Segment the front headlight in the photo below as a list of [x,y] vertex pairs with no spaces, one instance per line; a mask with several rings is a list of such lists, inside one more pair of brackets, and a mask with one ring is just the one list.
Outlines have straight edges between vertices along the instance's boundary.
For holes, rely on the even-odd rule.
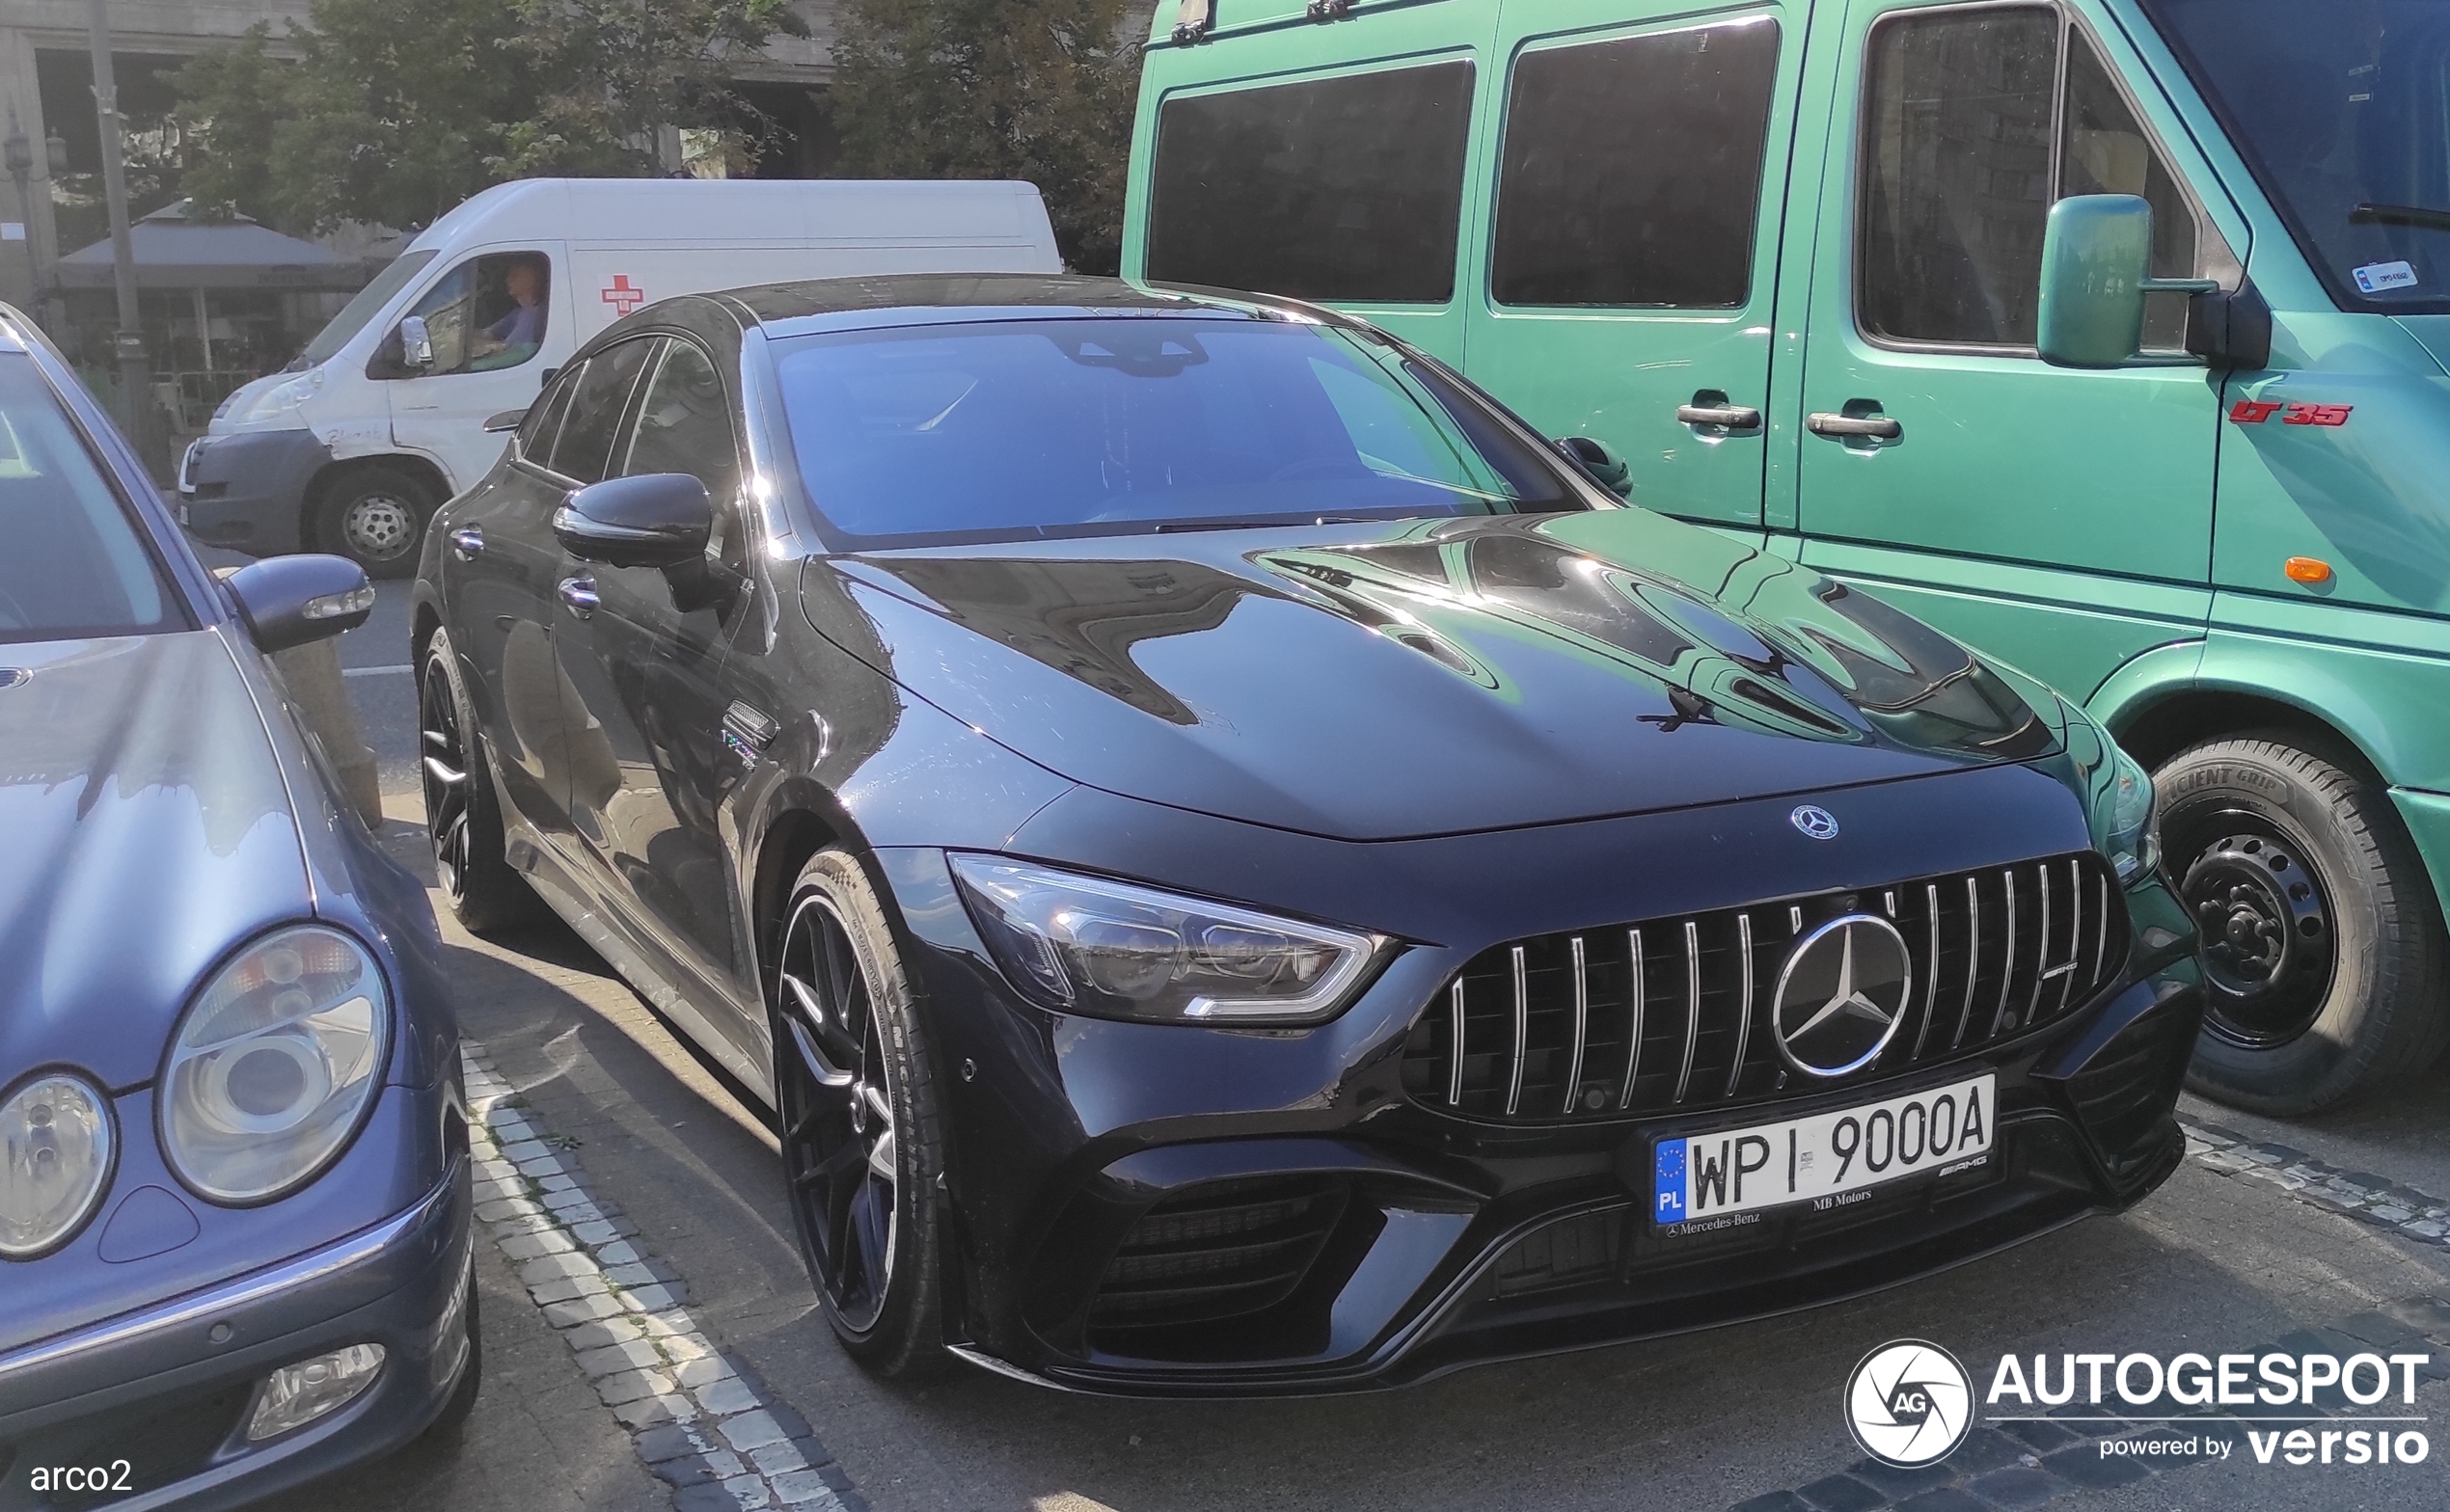
[[113,1123],[103,1095],[79,1076],[63,1071],[37,1072],[0,1103],[0,1258],[26,1259],[43,1254],[73,1234],[94,1211],[104,1193],[113,1162]]
[[251,400],[236,418],[237,423],[260,423],[276,419],[297,409],[318,391],[322,383],[322,370],[318,367],[272,385]]
[[1276,918],[1226,905],[984,855],[955,854],[948,858],[973,918],[1008,981],[1042,1007],[1094,1016],[1161,1022],[1292,1026],[1319,1023],[1338,1012],[1386,942],[1382,936]]
[[199,1196],[222,1204],[251,1203],[277,1198],[311,1180],[346,1146],[376,1090],[391,1019],[388,994],[375,961],[355,939],[329,927],[303,924],[277,931],[249,945],[216,974],[180,1019],[161,1080],[160,1123],[163,1148],[174,1170]]
[[2106,815],[2105,850],[2122,881],[2132,881],[2157,865],[2156,795],[2150,774],[2120,748],[2110,743],[2106,793],[2102,801]]

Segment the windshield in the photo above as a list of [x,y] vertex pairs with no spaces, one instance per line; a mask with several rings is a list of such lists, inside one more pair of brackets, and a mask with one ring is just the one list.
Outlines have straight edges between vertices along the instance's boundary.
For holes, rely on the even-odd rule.
[[434,248],[406,252],[387,266],[373,281],[362,289],[311,339],[291,366],[292,370],[315,366],[337,353],[404,286],[438,255]]
[[0,538],[9,544],[0,554],[0,642],[123,634],[185,627],[136,527],[33,363],[23,355],[0,355]]
[[2146,0],[2146,5],[2283,215],[2299,244],[2343,307],[2404,313],[2450,311],[2450,0]]
[[1364,519],[1395,519],[1584,508],[1560,471],[1505,429],[1485,407],[1385,341],[1325,326],[1256,319],[1150,316],[1064,318],[923,326],[814,337],[785,343],[776,372],[800,468],[817,510],[841,533],[866,543],[1010,539]]

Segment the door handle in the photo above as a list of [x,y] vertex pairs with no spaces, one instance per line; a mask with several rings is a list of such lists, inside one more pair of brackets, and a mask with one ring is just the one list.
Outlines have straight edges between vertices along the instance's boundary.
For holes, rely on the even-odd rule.
[[1902,440],[1902,425],[1896,419],[1883,416],[1857,416],[1827,412],[1813,412],[1807,417],[1807,428],[1814,434],[1841,438],[1866,438],[1887,441]]
[[590,619],[600,603],[594,579],[582,576],[561,580],[558,587],[559,599],[577,618],[584,620]]
[[472,561],[485,551],[486,542],[481,527],[470,526],[453,531],[449,537],[451,548],[458,559],[464,562]]
[[1678,422],[1691,425],[1720,427],[1732,431],[1747,431],[1758,429],[1763,421],[1759,410],[1747,406],[1684,404],[1677,407],[1674,417]]

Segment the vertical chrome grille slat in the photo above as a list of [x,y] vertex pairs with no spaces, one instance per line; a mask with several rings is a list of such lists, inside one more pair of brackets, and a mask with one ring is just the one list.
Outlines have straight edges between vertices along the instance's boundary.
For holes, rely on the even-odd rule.
[[1506,1106],[1508,1116],[1513,1116],[1518,1110],[1528,1052],[1528,998],[1525,955],[1525,947],[1515,944],[1511,952],[1513,1013],[1513,1047],[1511,1076]]
[[1623,1083],[1619,1105],[1620,1111],[1630,1107],[1639,1070],[1644,1031],[1647,986],[1647,970],[1642,931],[1637,928],[1628,931],[1630,976],[1629,1012],[1630,1018],[1627,1056]]
[[1965,991],[1957,1031],[1951,1048],[1961,1047],[1970,1025],[1980,963],[1980,943],[1981,924],[1977,878],[1970,875],[1966,879],[1969,929],[1969,955]]
[[2003,940],[2005,958],[2002,966],[2002,978],[1994,1016],[1988,1037],[1996,1037],[2001,1029],[2012,986],[2017,955],[2016,926],[2017,901],[2013,868],[2002,871],[2001,875],[2005,890],[2005,907]]
[[1674,1099],[1676,1104],[1683,1104],[1687,1094],[1698,1042],[1701,997],[1699,929],[1698,920],[1686,919],[1682,926],[1687,985],[1687,1010],[1682,1062]]
[[1450,1006],[1452,1025],[1451,1070],[1448,1100],[1450,1107],[1459,1107],[1461,1099],[1466,1037],[1465,989],[1462,979],[1458,976],[1451,987]]
[[1914,1058],[1919,1060],[1923,1054],[1931,1028],[1940,1011],[1939,975],[1942,942],[1939,890],[1937,882],[1926,884],[1926,912],[1928,932],[1928,958],[1924,1021],[1918,1033]]
[[2074,983],[2082,967],[2082,934],[2083,920],[2082,894],[2082,873],[2080,859],[2069,857],[2071,912],[2069,930],[2069,968],[2063,975],[2059,1001],[2053,1016],[2057,1017],[2065,1013],[2074,998]]
[[1734,1055],[1729,1077],[1726,1095],[1730,1098],[1736,1094],[1748,1047],[1750,1026],[1754,1012],[1755,994],[1754,942],[1751,917],[1747,911],[1737,914],[1739,952],[1739,1006]]
[[2114,968],[2109,958],[2108,938],[2111,901],[2108,872],[2098,872],[2096,876],[2097,892],[2100,900],[2100,916],[2097,926],[2096,958],[2092,981],[2088,986],[2088,991],[2099,986],[2102,982]]
[[2048,865],[2037,865],[2040,900],[2040,916],[2037,942],[2034,985],[2024,1016],[2023,1027],[2029,1028],[2035,1020],[2041,995],[2047,983],[2044,973],[2051,968],[2050,952],[2052,914],[2052,897]]
[[1577,1104],[1587,1039],[1589,1003],[1586,948],[1584,937],[1577,935],[1570,940],[1570,953],[1573,976],[1572,998],[1573,1023],[1569,1068],[1565,1079],[1563,1112],[1570,1114]]

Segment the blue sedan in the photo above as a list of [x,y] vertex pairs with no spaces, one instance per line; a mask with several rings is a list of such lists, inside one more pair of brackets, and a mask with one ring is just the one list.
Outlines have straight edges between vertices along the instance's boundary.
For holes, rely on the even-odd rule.
[[373,601],[361,569],[334,556],[267,559],[219,582],[200,566],[127,446],[35,328],[0,305],[0,1506],[232,1506],[381,1454],[468,1412],[478,1378],[465,1107],[439,941],[422,887],[380,850],[340,793],[270,655],[361,624]]

